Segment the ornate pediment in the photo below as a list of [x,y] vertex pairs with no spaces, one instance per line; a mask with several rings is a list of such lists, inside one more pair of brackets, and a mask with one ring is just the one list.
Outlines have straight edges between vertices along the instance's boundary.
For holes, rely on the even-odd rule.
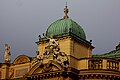
[[46,73],[51,72],[58,71],[62,70],[62,66],[56,62],[54,61],[49,61],[48,63],[41,65],[42,64],[37,64],[31,68],[29,72],[28,71],[28,75],[37,74],[42,73]]
[[14,61],[13,64],[20,64],[30,62],[30,58],[28,56],[24,55],[22,55],[18,56]]

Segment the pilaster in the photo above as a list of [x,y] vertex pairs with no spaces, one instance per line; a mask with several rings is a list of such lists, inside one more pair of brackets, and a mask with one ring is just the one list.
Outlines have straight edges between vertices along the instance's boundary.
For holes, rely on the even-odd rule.
[[1,68],[2,70],[1,69],[2,73],[1,71],[2,75],[1,73],[1,79],[8,79],[9,73],[9,65],[10,64],[7,63],[3,64]]

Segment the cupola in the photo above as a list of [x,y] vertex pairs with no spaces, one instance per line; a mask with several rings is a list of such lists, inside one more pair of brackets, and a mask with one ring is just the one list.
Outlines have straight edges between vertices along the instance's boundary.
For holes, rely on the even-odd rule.
[[68,11],[67,5],[64,9],[64,14],[65,14],[63,18],[61,19],[59,19],[54,22],[47,28],[46,35],[47,36],[53,35],[54,36],[59,36],[72,34],[76,36],[85,40],[86,40],[86,36],[84,31],[82,27],[77,23],[71,19],[70,19],[68,15],[69,9]]

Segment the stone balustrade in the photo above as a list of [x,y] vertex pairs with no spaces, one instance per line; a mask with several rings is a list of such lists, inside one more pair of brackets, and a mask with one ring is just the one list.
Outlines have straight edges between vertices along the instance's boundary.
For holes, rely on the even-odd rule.
[[84,65],[87,65],[86,68],[80,68],[80,70],[85,69],[93,70],[92,69],[94,70],[97,69],[109,70],[113,70],[120,71],[120,59],[106,58],[82,58],[84,59],[80,59],[81,64],[83,61],[87,63],[84,63]]

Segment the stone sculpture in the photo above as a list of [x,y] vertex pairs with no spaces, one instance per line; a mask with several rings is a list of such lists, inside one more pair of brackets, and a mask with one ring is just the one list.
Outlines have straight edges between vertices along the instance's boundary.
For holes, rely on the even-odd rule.
[[47,38],[49,39],[49,43],[48,44],[45,48],[44,58],[49,58],[50,54],[51,55],[53,56],[53,60],[60,64],[60,65],[64,67],[68,67],[69,64],[68,61],[67,55],[63,52],[60,51],[60,49],[58,41],[56,40],[52,37],[53,38]]
[[5,48],[4,55],[4,62],[6,63],[10,63],[11,59],[10,61],[10,54],[11,56],[10,51],[10,46],[7,44],[5,44]]

